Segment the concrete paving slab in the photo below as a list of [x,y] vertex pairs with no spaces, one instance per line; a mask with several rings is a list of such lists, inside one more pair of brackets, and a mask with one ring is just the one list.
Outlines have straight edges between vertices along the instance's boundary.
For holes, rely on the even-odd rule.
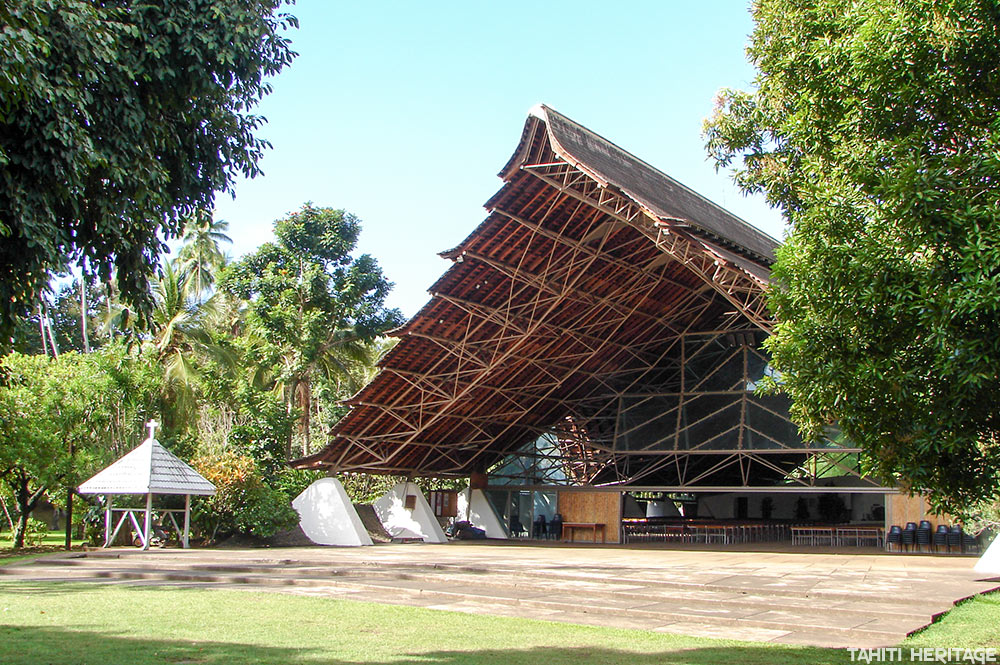
[[745,626],[736,626],[694,622],[675,622],[652,629],[656,632],[662,632],[700,637],[762,642],[775,641],[781,641],[784,636],[789,635],[791,631]]
[[383,545],[366,548],[292,548],[277,550],[161,550],[146,552],[124,549],[43,558],[30,563],[0,567],[0,580],[70,580],[117,584],[244,589],[353,599],[504,616],[515,616],[730,638],[832,646],[884,646],[898,643],[907,633],[929,623],[934,614],[948,609],[956,599],[1000,586],[973,573],[974,558],[888,555],[877,553],[747,551],[551,545],[479,542],[442,545]]

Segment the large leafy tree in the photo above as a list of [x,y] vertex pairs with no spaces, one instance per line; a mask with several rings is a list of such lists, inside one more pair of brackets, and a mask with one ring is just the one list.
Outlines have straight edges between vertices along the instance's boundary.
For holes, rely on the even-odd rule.
[[54,272],[63,272],[73,261],[107,281],[116,265],[117,285],[124,299],[135,301],[142,316],[152,308],[145,285],[164,247],[161,240],[178,234],[182,218],[211,206],[215,192],[229,190],[236,176],[256,176],[257,162],[267,144],[254,134],[264,120],[250,111],[269,89],[264,77],[277,74],[294,56],[281,32],[296,20],[278,11],[286,0],[205,0],[197,2],[110,0],[0,0],[0,345],[6,345],[16,319],[25,315]]
[[[313,411],[313,386],[319,379],[348,374],[351,363],[371,354],[366,344],[388,329],[400,325],[402,318],[398,310],[385,308],[384,301],[391,287],[374,259],[368,255],[352,256],[360,231],[360,220],[345,211],[308,205],[275,223],[275,240],[228,267],[219,284],[232,297],[247,301],[247,337],[258,341],[249,351],[259,365],[267,369],[284,394],[289,413],[296,411],[299,420],[298,437],[303,454],[310,452],[310,418]],[[288,454],[292,453],[292,441],[289,437]]]
[[735,165],[737,181],[748,191],[763,191],[792,224],[774,270],[771,303],[778,322],[769,345],[784,388],[794,400],[793,415],[808,436],[817,436],[834,421],[862,446],[875,474],[929,494],[934,505],[959,514],[997,497],[1000,480],[1000,164],[1000,6],[990,0],[758,0],[753,9],[756,25],[748,52],[758,71],[754,92],[723,91],[715,115],[705,124],[709,150],[719,166]]
[[13,536],[14,548],[21,547],[28,517],[43,497],[55,498],[57,488],[73,488],[90,473],[134,445],[144,419],[159,410],[154,383],[150,381],[149,362],[141,356],[130,354],[121,345],[111,345],[91,354],[63,353],[57,358],[10,353],[0,361],[0,482],[7,486],[15,499],[18,517]]

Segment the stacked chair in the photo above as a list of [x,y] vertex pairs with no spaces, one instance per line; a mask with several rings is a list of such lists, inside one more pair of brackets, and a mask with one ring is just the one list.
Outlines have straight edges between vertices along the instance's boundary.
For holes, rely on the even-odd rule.
[[932,537],[932,527],[930,521],[923,520],[920,523],[916,531],[916,544],[921,551],[926,551],[925,548],[930,549]]
[[892,525],[889,531],[886,535],[886,542],[887,548],[891,551],[894,544],[898,550],[902,548],[902,528],[898,525]]
[[973,549],[977,552],[981,551],[980,550],[979,542],[977,538],[969,534],[962,532],[962,552],[971,552]]
[[532,533],[532,537],[535,539],[543,539],[548,537],[546,518],[544,514],[540,514],[536,516],[533,524]]
[[948,549],[948,533],[949,531],[947,525],[939,524],[933,535],[933,543],[935,550],[941,547]]
[[561,513],[556,513],[548,524],[547,529],[552,538],[561,539],[563,519]]
[[949,553],[953,547],[954,547],[961,551],[963,533],[959,525],[953,525],[948,532],[947,542]]
[[933,547],[934,551],[938,551],[942,548],[946,548],[948,552],[980,552],[980,545],[977,537],[964,533],[960,525],[947,526],[941,523],[935,531],[929,521],[923,520],[918,524],[909,521],[904,528],[893,524],[886,535],[886,546],[891,552],[895,544],[897,550],[919,547],[921,551],[926,551]]

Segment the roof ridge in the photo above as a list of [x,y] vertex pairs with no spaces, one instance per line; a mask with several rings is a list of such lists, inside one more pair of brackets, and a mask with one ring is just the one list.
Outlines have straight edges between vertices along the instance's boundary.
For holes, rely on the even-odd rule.
[[[596,168],[569,148],[559,138],[550,117],[597,141],[618,151],[637,164],[699,201],[703,202],[719,213],[742,226],[750,233],[758,237],[761,242],[777,246],[780,241],[714,201],[710,199],[614,142],[543,103],[535,106],[529,112],[529,117],[533,117],[546,124],[550,141],[558,151],[572,157],[576,164],[589,172],[593,172]],[[676,219],[688,222],[704,231],[719,235],[725,240],[740,245],[739,241],[723,236],[706,225],[705,220],[695,218],[666,216],[652,210],[657,216],[666,219]],[[648,209],[651,202],[644,201],[645,197],[635,189],[619,183],[610,183]],[[758,254],[762,254],[759,249],[742,246],[742,250]],[[609,176],[598,171],[595,175],[602,181],[609,181]],[[773,256],[764,255],[766,259],[773,260]]]

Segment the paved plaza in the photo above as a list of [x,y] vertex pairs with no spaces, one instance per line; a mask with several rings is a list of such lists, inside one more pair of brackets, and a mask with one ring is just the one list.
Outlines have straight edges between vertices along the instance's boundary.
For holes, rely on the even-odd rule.
[[965,597],[1000,588],[1000,580],[987,580],[973,572],[974,558],[954,556],[887,555],[877,551],[816,553],[516,544],[492,543],[397,544],[360,548],[319,548],[152,550],[117,549],[52,555],[27,563],[0,567],[0,580],[64,580],[116,584],[264,590],[416,606],[444,610],[757,641],[839,647],[892,646]]

